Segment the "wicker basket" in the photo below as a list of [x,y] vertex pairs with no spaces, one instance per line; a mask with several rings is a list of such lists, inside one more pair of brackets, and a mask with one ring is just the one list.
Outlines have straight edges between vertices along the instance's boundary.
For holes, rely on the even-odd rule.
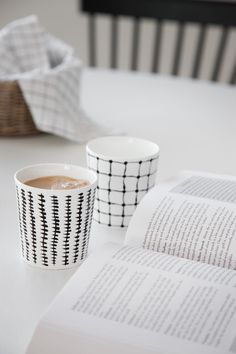
[[30,135],[39,133],[33,121],[31,114],[25,101],[20,88],[17,81],[0,81],[0,136],[11,136]]

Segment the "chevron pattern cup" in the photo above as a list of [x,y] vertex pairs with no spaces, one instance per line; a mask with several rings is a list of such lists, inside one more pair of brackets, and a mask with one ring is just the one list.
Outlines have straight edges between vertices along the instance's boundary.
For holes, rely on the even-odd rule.
[[[97,181],[96,174],[88,169],[77,166],[62,164],[41,164],[26,167],[16,172],[15,179],[21,248],[23,260],[31,265],[48,269],[64,269],[76,266],[83,262],[87,255],[94,204]],[[52,175],[65,175],[74,178],[89,180],[89,185],[78,189],[57,190],[43,189],[30,186],[24,183],[29,179]]]

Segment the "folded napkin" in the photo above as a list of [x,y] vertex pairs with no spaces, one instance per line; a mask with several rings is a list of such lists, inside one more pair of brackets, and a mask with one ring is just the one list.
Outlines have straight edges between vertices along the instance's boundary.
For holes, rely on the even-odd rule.
[[80,104],[80,82],[82,70],[82,66],[81,62],[74,54],[73,49],[69,46],[45,31],[41,26],[36,16],[30,16],[10,23],[0,31],[0,81],[17,80],[36,126],[39,130],[55,134],[80,142],[84,142],[97,136],[107,134],[105,128],[99,126],[87,117]]

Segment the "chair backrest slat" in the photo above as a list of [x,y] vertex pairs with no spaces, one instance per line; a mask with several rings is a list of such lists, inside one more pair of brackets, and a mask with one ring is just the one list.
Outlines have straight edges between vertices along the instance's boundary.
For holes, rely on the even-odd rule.
[[228,27],[223,27],[222,32],[221,30],[221,35],[219,43],[216,57],[214,66],[213,68],[211,80],[213,81],[217,81],[219,76],[221,67],[225,52],[226,45],[227,45],[229,29]]
[[160,52],[161,47],[162,33],[162,21],[160,20],[161,21],[156,21],[155,26],[155,34],[154,43],[153,56],[152,67],[151,71],[154,73],[159,71]]
[[136,17],[143,18],[151,18],[159,20],[172,20],[182,22],[191,22],[209,24],[214,24],[232,26],[236,25],[235,1],[231,0],[118,0],[82,0],[81,3],[82,11],[104,14]]
[[132,44],[131,63],[131,70],[137,70],[138,64],[138,53],[139,49],[140,31],[140,19],[137,17],[135,17],[133,23],[133,37]]
[[198,35],[197,46],[196,45],[195,61],[194,59],[192,74],[192,78],[198,78],[200,70],[202,59],[204,47],[206,36],[206,25],[201,25]]
[[111,19],[111,47],[110,45],[111,50],[110,54],[111,54],[110,60],[110,64],[111,68],[117,68],[117,64],[118,50],[117,51],[118,45],[118,20],[117,16],[113,15]]
[[96,27],[95,16],[93,13],[90,13],[88,17],[88,30],[89,48],[89,63],[91,67],[96,66],[96,39],[95,37],[96,33],[95,25]]
[[234,66],[232,70],[232,73],[230,78],[229,83],[233,85],[236,84],[236,59],[234,65]]
[[185,23],[179,23],[177,34],[177,36],[174,54],[173,66],[172,71],[172,75],[178,75],[180,65],[180,61],[182,50],[184,37]]

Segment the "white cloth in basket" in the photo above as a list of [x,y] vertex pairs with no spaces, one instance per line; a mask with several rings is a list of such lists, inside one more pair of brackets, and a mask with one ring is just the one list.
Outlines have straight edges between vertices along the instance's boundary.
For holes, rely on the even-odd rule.
[[82,66],[81,62],[74,54],[73,49],[58,39],[46,32],[40,25],[36,16],[32,15],[22,19],[14,21],[5,27],[0,31],[0,80],[4,81],[11,80],[17,80],[20,86],[25,100],[28,105],[37,128],[42,131],[58,135],[80,142],[84,142],[97,136],[106,134],[105,129],[99,126],[87,117],[81,107],[80,100],[80,82],[82,70]]

